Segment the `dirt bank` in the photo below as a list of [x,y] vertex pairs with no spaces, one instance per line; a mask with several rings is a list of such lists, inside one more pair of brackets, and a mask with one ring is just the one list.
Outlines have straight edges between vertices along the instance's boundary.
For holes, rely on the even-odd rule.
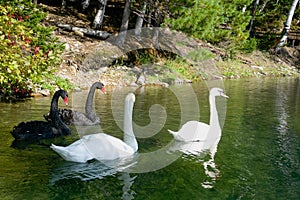
[[[126,66],[120,66],[112,67],[104,66],[97,69],[87,69],[83,64],[88,55],[94,52],[96,48],[103,47],[108,53],[112,45],[106,41],[88,37],[80,32],[70,32],[57,27],[54,34],[61,41],[65,43],[66,49],[62,56],[62,62],[58,69],[58,75],[67,78],[77,87],[83,88],[88,87],[95,81],[100,79],[105,85],[128,85],[154,83],[156,81],[148,82],[141,77],[143,71],[141,68],[130,65]],[[217,67],[220,75],[218,78],[239,78],[256,76],[292,76],[299,75],[300,63],[300,47],[296,48],[285,48],[281,51],[280,56],[269,55],[269,53],[256,51],[250,54],[237,55],[238,60],[227,60],[225,61],[221,58],[227,53],[222,50],[197,40],[197,45],[209,50],[215,54],[213,61]],[[48,12],[47,16],[43,23],[47,26],[56,26],[57,22],[80,27],[90,28],[90,22],[86,16],[71,10],[62,10],[58,7],[47,6],[43,5]],[[104,26],[103,30],[113,34],[118,31],[115,28]],[[157,83],[164,86],[169,83],[161,82],[161,79],[157,78]],[[176,81],[190,82],[181,77]],[[172,73],[171,70],[165,73]]]

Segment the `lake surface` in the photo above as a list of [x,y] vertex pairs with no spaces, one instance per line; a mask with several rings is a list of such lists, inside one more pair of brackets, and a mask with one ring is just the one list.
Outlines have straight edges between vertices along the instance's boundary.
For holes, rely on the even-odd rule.
[[[203,165],[210,159],[209,154],[191,155],[171,151],[174,140],[167,130],[178,130],[184,122],[191,120],[196,120],[208,123],[210,115],[208,97],[208,89],[205,83],[172,86],[168,88],[154,87],[148,87],[135,90],[136,98],[133,115],[134,129],[139,145],[137,158],[127,162],[116,161],[108,163],[93,161],[86,163],[74,163],[65,161],[57,154],[48,147],[52,143],[63,146],[67,145],[78,139],[83,135],[102,131],[122,139],[122,130],[123,108],[125,94],[136,89],[130,88],[106,88],[109,94],[105,95],[98,91],[95,94],[95,111],[101,119],[101,126],[89,127],[80,127],[70,126],[73,135],[43,141],[38,144],[15,144],[10,132],[20,121],[43,120],[43,115],[49,111],[51,97],[36,98],[16,103],[0,103],[0,199],[156,199],[293,199],[300,199],[300,79],[289,79],[285,78],[275,79],[267,79],[232,80],[224,81],[224,87],[229,99],[217,98],[217,105],[222,133],[214,159],[214,166],[209,170],[213,173],[207,173]],[[70,93],[70,107],[77,110],[83,110],[87,91]],[[65,107],[60,98],[59,103],[60,107]]]

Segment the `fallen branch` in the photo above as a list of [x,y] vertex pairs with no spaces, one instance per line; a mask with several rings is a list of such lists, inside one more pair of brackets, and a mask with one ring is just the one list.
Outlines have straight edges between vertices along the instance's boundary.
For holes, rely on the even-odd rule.
[[83,33],[84,34],[88,36],[96,37],[104,40],[108,38],[111,34],[105,31],[101,31],[90,29],[83,28],[77,27],[71,25],[65,24],[57,24],[58,27],[61,28],[71,31],[78,32],[78,31]]

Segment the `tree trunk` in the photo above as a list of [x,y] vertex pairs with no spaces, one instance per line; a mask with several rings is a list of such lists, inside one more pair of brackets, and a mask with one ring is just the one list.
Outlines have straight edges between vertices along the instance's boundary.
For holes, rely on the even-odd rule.
[[290,27],[293,17],[297,4],[299,0],[293,0],[293,2],[290,8],[287,18],[286,22],[284,23],[284,27],[282,32],[282,36],[281,39],[277,45],[276,48],[275,52],[277,53],[284,45],[285,44],[286,44],[288,36],[288,33],[290,29]]
[[92,28],[95,29],[100,29],[102,25],[104,16],[105,10],[107,4],[107,0],[99,0],[99,9],[95,17]]
[[122,21],[121,28],[120,27],[120,32],[127,31],[129,22],[130,10],[130,2],[131,4],[130,0],[126,0],[124,10]]
[[90,29],[83,28],[77,27],[71,25],[65,24],[57,24],[58,27],[61,28],[71,31],[72,31],[76,32],[74,31],[80,32],[88,36],[90,36],[102,39],[104,40],[108,38],[111,34],[107,32],[103,31],[101,31]]
[[116,40],[118,46],[121,47],[122,47],[126,37],[126,32],[128,28],[130,12],[130,6],[131,0],[126,0],[125,3],[125,5],[123,15],[122,22],[119,34],[117,38],[117,42]]
[[259,9],[260,14],[264,9],[269,1],[270,0],[266,0],[263,4],[260,10]]
[[146,11],[147,5],[147,1],[144,1],[144,3],[141,13],[138,15],[135,27],[135,34],[140,42],[140,39],[141,41],[140,36],[141,30],[143,23]]
[[249,29],[248,29],[250,33],[250,36],[253,37],[255,33],[254,34],[253,28],[253,24],[256,13],[257,7],[259,3],[259,0],[254,0],[253,5],[252,15],[249,25]]
[[65,9],[66,8],[67,0],[62,0],[62,8]]
[[83,0],[81,4],[82,4],[83,10],[87,9],[90,3],[90,0]]

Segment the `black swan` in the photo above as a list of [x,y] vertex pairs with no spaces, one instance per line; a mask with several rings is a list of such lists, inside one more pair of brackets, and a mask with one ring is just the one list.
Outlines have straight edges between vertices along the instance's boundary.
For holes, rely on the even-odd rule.
[[51,121],[36,121],[22,122],[13,128],[13,130],[11,133],[13,137],[17,140],[31,141],[34,140],[40,140],[44,139],[57,137],[63,135],[67,135],[71,134],[71,132],[69,128],[63,122],[60,118],[59,116],[58,109],[58,101],[59,97],[62,97],[67,106],[68,102],[68,94],[66,91],[62,90],[57,90],[59,91],[56,91],[51,101],[50,114]]
[[[94,94],[96,89],[100,89],[104,94],[105,92],[104,84],[100,82],[95,82],[91,87],[89,92],[87,98],[85,106],[85,113],[83,113],[69,109],[59,109],[59,113],[60,117],[64,123],[74,125],[90,126],[99,124],[100,122],[100,118],[96,116],[96,115],[93,111],[93,100]],[[44,115],[44,116],[47,121],[51,121],[51,117],[50,119],[49,114],[48,115]]]

